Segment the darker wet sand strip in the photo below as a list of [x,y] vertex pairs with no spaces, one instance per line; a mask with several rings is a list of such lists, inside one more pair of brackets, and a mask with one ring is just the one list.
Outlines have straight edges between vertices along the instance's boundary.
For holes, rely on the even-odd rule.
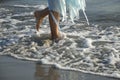
[[53,65],[42,65],[42,64],[38,62],[26,61],[20,60],[7,56],[0,56],[0,80],[118,80],[120,79],[115,78],[100,76],[91,74],[87,74],[77,71],[66,70],[62,70],[57,68]]

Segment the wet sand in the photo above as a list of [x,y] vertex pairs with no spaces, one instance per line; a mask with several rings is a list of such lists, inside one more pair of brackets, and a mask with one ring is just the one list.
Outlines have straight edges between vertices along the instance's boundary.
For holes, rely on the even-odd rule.
[[62,70],[57,68],[53,65],[43,65],[39,62],[35,62],[29,61],[20,60],[13,58],[9,56],[0,56],[0,80],[120,80],[116,78],[114,78],[101,76],[90,74],[83,73],[78,71],[66,70]]

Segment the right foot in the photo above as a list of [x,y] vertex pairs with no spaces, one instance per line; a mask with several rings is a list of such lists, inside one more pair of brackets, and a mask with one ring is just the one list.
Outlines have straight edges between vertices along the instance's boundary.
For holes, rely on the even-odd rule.
[[62,40],[65,36],[65,35],[59,32],[60,33],[55,34],[57,35],[52,35],[52,41],[55,42],[59,42],[59,40]]

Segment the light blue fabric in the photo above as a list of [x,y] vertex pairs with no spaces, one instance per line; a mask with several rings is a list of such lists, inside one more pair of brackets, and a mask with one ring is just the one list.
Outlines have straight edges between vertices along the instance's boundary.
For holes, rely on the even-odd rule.
[[65,0],[48,0],[48,6],[49,10],[55,11],[60,13],[63,17],[64,20],[66,16],[66,5]]
[[86,3],[85,5],[85,0],[66,0],[66,6],[68,7],[66,7],[69,12],[69,15],[72,20],[72,22],[75,17],[79,17],[79,10],[81,10],[85,11]]
[[65,11],[65,4],[64,6],[65,0],[48,0],[49,11],[50,10],[56,11],[60,13],[62,13],[60,12],[64,9]]
[[85,0],[48,0],[49,11],[50,10],[52,10],[60,13],[63,17],[63,22],[67,17],[68,15],[73,22],[74,22],[74,18],[79,17],[79,10],[82,10],[84,14],[87,21],[88,23],[88,21],[85,11],[86,5]]

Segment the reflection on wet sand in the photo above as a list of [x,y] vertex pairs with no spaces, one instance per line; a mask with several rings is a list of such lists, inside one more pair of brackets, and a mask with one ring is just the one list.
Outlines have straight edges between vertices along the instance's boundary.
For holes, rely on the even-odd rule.
[[57,69],[56,69],[52,66],[44,65],[40,65],[38,62],[36,65],[36,70],[35,74],[36,80],[59,80],[60,77]]
[[[36,69],[35,76],[36,80],[79,80],[80,79],[79,75],[76,74],[79,74],[75,72],[71,72],[70,70],[70,72],[66,70],[62,70],[57,68],[53,65],[42,65],[38,63],[36,65]],[[84,77],[83,75],[82,77]],[[83,78],[82,80],[84,80]]]
[[36,63],[35,79],[36,80],[120,80],[116,78],[102,76],[91,74],[84,73],[79,71],[64,70],[54,67],[56,66],[52,65],[44,65],[40,63]]

